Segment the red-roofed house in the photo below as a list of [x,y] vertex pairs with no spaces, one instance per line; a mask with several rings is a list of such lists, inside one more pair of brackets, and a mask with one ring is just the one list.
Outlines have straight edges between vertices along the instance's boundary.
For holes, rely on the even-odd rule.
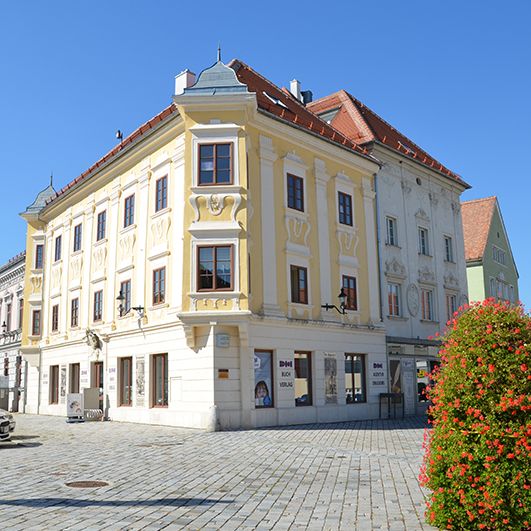
[[514,303],[518,301],[518,273],[505,227],[497,198],[493,197],[484,198],[462,202],[462,213],[469,296],[470,301],[480,301],[490,297]]

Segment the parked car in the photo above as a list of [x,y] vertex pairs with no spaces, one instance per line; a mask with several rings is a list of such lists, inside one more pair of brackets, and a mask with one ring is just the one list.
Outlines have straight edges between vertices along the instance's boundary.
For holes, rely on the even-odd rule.
[[16,422],[13,415],[7,411],[3,409],[0,409],[0,416],[5,417],[8,419],[9,423],[9,431],[12,432],[14,431],[16,424]]
[[10,429],[10,422],[7,416],[6,416],[1,413],[0,414],[0,441],[5,441],[9,440],[11,436]]

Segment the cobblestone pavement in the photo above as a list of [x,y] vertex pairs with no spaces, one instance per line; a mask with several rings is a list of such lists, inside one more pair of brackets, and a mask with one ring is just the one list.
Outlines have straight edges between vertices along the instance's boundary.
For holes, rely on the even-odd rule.
[[[417,481],[420,463],[424,419],[366,421],[244,431],[210,433],[166,427],[110,422],[67,424],[63,418],[17,414],[17,427],[11,443],[0,443],[1,472],[0,489],[0,530],[36,529],[65,530],[133,529],[250,530],[364,530],[379,529],[404,530],[433,529],[424,523],[424,494]],[[84,489],[66,487],[65,483],[80,480],[99,480],[108,482],[108,486]]]

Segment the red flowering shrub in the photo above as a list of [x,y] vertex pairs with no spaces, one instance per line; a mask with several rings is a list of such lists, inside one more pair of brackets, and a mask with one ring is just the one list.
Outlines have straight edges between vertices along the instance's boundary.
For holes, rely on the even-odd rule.
[[433,403],[431,410],[433,426],[426,440],[424,462],[420,475],[421,483],[431,490],[426,514],[428,522],[440,528],[449,529],[521,530],[531,526],[531,376],[529,355],[531,348],[531,317],[520,308],[488,300],[466,308],[450,322],[443,338],[440,369],[433,374],[435,385],[428,393]]

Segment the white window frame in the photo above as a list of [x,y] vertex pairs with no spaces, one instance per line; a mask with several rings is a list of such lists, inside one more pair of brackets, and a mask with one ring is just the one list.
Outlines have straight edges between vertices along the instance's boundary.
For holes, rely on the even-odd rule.
[[397,218],[392,216],[386,216],[386,244],[392,246],[398,246],[398,237],[397,222]]
[[[402,311],[401,284],[396,282],[387,282],[387,301],[388,317],[401,317],[403,312]],[[397,307],[397,313],[393,313],[389,312],[390,307],[389,304],[389,297],[391,293],[392,287],[396,287]]]
[[[419,226],[418,229],[418,244],[419,254],[426,256],[430,256],[429,239],[429,231],[427,228]],[[425,237],[421,236],[425,234]]]

